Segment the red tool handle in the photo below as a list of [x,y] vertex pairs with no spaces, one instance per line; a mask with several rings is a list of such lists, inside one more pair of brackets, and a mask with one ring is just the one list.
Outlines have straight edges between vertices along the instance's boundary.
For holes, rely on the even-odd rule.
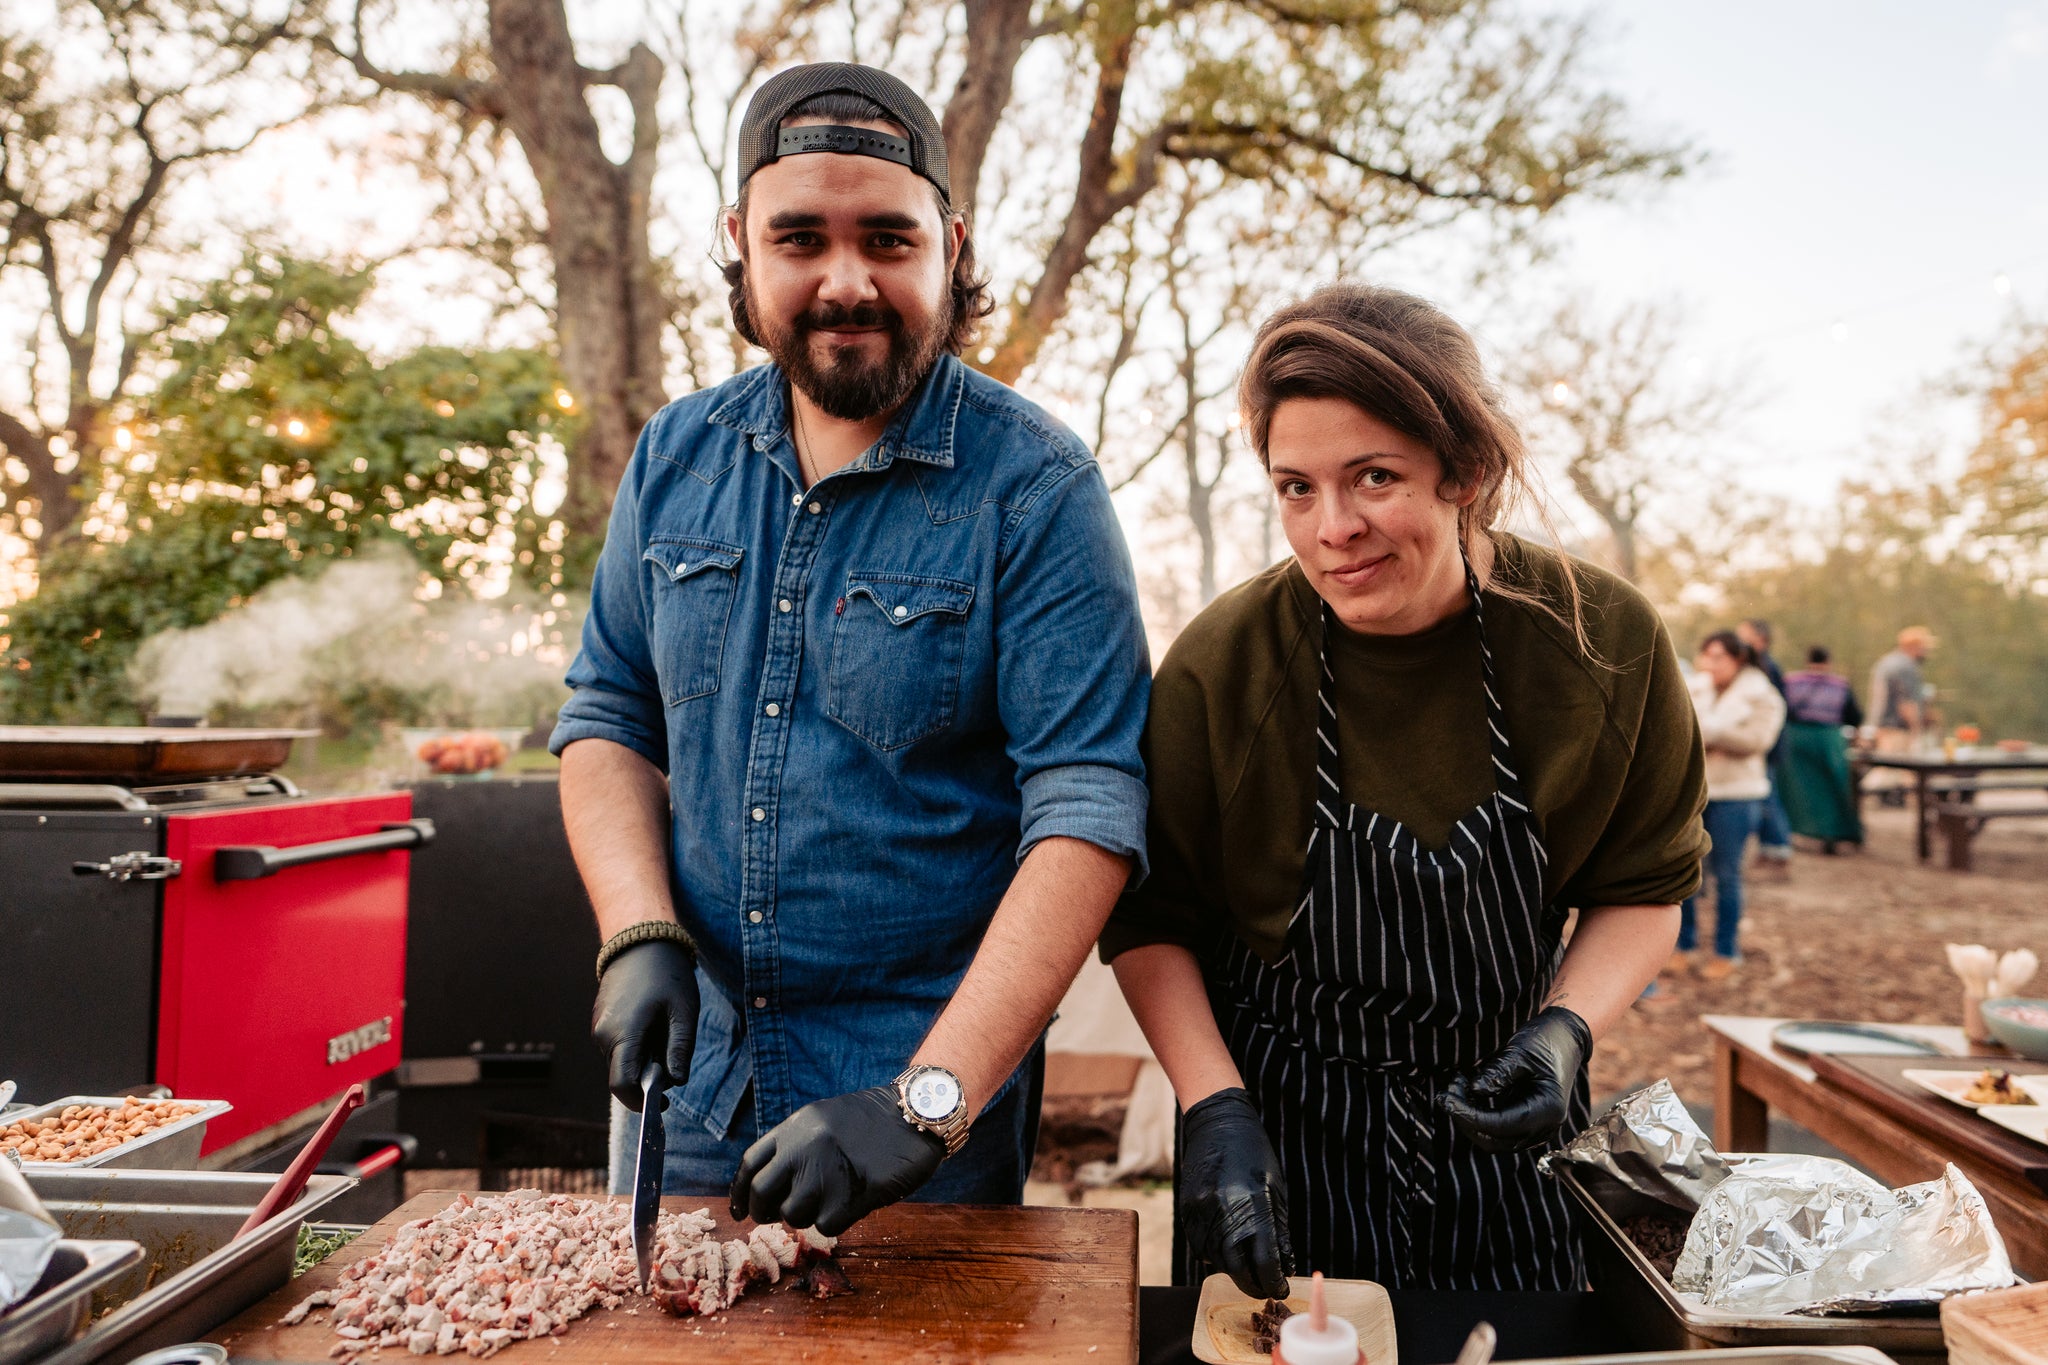
[[235,1235],[236,1239],[246,1235],[297,1200],[307,1182],[350,1113],[364,1103],[366,1096],[365,1084],[359,1082],[352,1085],[259,1203]]

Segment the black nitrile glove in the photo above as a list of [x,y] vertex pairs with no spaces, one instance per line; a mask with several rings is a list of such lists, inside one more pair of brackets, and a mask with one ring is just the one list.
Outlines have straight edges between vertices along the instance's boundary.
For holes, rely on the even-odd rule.
[[1569,1103],[1593,1045],[1589,1027],[1579,1015],[1563,1006],[1549,1006],[1516,1032],[1499,1053],[1468,1076],[1454,1077],[1443,1093],[1440,1105],[1453,1122],[1480,1150],[1497,1153],[1514,1151],[1552,1140],[1567,1119]]
[[1285,1299],[1292,1267],[1285,1178],[1256,1108],[1243,1088],[1231,1088],[1210,1095],[1187,1110],[1182,1119],[1178,1204],[1188,1243],[1196,1255],[1227,1273],[1242,1292],[1256,1298]]
[[678,942],[656,939],[627,948],[609,963],[600,980],[593,1012],[592,1036],[608,1058],[608,1088],[625,1107],[638,1112],[642,1104],[641,1072],[648,1062],[659,1062],[666,1068],[670,1088],[687,1080],[694,1048],[700,1001],[692,954]]
[[806,1104],[752,1145],[745,1153],[730,1194],[732,1216],[761,1223],[781,1221],[793,1227],[813,1226],[825,1236],[837,1236],[868,1213],[906,1197],[930,1179],[946,1156],[946,1144],[937,1136],[914,1126],[903,1116],[894,1086],[879,1086]]

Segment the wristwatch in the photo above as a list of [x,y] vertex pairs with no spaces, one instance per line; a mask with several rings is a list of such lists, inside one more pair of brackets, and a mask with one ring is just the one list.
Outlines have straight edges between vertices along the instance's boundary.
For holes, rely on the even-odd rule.
[[900,1111],[908,1123],[939,1138],[945,1145],[947,1158],[955,1155],[966,1142],[970,1121],[964,1089],[958,1077],[947,1068],[931,1065],[912,1065],[897,1077],[894,1083]]

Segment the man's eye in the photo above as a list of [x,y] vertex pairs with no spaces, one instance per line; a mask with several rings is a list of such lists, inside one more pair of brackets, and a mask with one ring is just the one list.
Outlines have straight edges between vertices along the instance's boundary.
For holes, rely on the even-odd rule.
[[878,249],[887,250],[896,250],[906,248],[912,245],[907,240],[894,234],[886,233],[876,234],[871,243]]
[[793,232],[777,240],[779,245],[791,246],[806,248],[818,245],[818,239],[816,234],[809,232]]

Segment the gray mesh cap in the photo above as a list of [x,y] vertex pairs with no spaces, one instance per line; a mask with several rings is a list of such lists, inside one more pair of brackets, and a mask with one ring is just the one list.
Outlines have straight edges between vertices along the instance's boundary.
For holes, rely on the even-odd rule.
[[[739,142],[739,184],[743,186],[760,167],[787,155],[820,152],[866,155],[904,165],[931,182],[950,206],[950,189],[947,156],[940,124],[926,103],[900,79],[879,69],[851,63],[826,62],[801,65],[776,74],[753,94],[742,121]],[[794,108],[817,96],[840,92],[859,95],[881,107],[909,136],[897,137],[872,129],[816,123],[787,129],[779,126]]]

